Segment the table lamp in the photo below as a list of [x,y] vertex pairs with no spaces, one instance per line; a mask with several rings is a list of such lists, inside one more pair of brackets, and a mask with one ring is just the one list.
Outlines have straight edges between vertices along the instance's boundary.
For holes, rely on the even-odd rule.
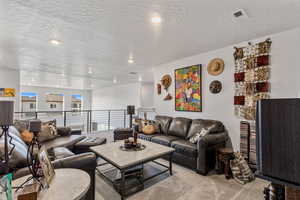
[[[14,102],[12,101],[0,101],[0,126],[2,129],[2,133],[0,133],[0,139],[3,135],[4,137],[4,156],[3,160],[1,157],[1,166],[0,168],[3,168],[5,174],[9,173],[9,157],[12,153],[15,146],[15,145],[11,143],[12,139],[12,138],[9,134],[9,126],[13,125],[14,107]],[[10,151],[8,145],[10,144],[12,145],[12,149],[11,147]]]

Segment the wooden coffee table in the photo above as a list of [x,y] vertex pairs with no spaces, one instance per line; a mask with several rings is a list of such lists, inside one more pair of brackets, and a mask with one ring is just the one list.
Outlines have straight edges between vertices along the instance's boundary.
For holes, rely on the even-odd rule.
[[[148,162],[153,162],[165,168],[167,168],[150,177],[143,177],[141,181],[142,184],[151,179],[164,173],[169,172],[172,176],[172,155],[175,149],[158,144],[146,141],[139,141],[147,147],[143,150],[139,151],[121,151],[120,146],[124,144],[124,141],[121,141],[93,147],[89,148],[109,164],[113,165],[115,167],[120,170],[121,176],[120,190],[119,192],[123,200],[127,195],[125,189],[125,184],[126,171],[138,166],[142,165]],[[169,167],[154,160],[168,156],[169,160]],[[114,181],[109,179],[104,173],[99,172],[102,177],[114,184]]]

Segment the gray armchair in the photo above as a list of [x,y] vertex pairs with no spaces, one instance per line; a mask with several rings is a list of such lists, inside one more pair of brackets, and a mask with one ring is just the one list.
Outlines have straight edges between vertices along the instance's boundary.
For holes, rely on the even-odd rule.
[[[52,157],[54,168],[75,168],[80,169],[86,171],[90,175],[91,181],[91,185],[89,190],[86,196],[85,200],[95,200],[95,171],[97,163],[96,161],[96,157],[94,153],[84,153],[75,155],[75,153],[71,151],[77,143],[86,138],[83,136],[70,134],[70,130],[66,130],[62,135],[58,137],[48,141],[41,143],[48,151]],[[29,175],[29,171],[27,167],[27,151],[28,147],[26,143],[21,139],[21,135],[15,127],[10,127],[9,132],[12,137],[12,143],[15,147],[9,162],[9,166],[10,170],[13,174],[14,179],[27,175]],[[3,155],[4,150],[3,145],[3,137],[0,140],[0,155]],[[9,142],[9,148],[13,147]],[[4,172],[0,170],[0,175]],[[51,152],[54,153],[54,155],[51,155]]]

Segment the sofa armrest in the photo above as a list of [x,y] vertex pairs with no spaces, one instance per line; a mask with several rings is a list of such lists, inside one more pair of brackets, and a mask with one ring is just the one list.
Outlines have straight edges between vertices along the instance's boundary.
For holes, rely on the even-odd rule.
[[[52,162],[53,165],[55,169],[64,168],[74,168],[81,169],[85,171],[94,170],[96,167],[96,157],[94,153],[82,153],[84,154],[80,154],[76,155],[61,159],[56,160]],[[27,167],[16,170],[13,174],[13,178],[16,179],[30,174],[28,167]]]
[[53,165],[55,169],[64,168],[74,168],[81,169],[86,171],[92,169],[92,170],[96,168],[97,164],[96,159],[96,157],[94,153],[84,153],[76,155],[61,159],[56,160],[52,162]]
[[72,129],[71,131],[71,135],[82,135],[82,130],[80,129]]
[[197,144],[198,155],[197,160],[197,170],[199,174],[206,175],[208,172],[209,166],[210,166],[212,162],[214,164],[216,157],[214,154],[217,148],[224,147],[228,138],[228,133],[226,132],[222,132],[220,133],[208,134],[200,139]]
[[199,147],[204,145],[205,146],[212,146],[222,143],[226,142],[228,139],[228,133],[226,132],[222,132],[218,133],[208,134],[207,135],[201,138],[198,142],[198,150],[199,148]]

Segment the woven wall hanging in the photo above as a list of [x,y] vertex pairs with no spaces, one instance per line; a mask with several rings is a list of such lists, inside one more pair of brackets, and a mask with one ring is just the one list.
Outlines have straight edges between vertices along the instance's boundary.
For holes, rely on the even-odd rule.
[[234,99],[235,115],[240,118],[248,120],[255,120],[256,105],[256,101],[262,99],[266,99],[270,97],[270,85],[269,81],[270,75],[270,59],[271,41],[272,40],[268,39],[263,42],[258,43],[254,44],[249,43],[249,45],[245,47],[235,48],[234,56],[235,64],[235,72],[234,76],[235,86],[235,94]]

